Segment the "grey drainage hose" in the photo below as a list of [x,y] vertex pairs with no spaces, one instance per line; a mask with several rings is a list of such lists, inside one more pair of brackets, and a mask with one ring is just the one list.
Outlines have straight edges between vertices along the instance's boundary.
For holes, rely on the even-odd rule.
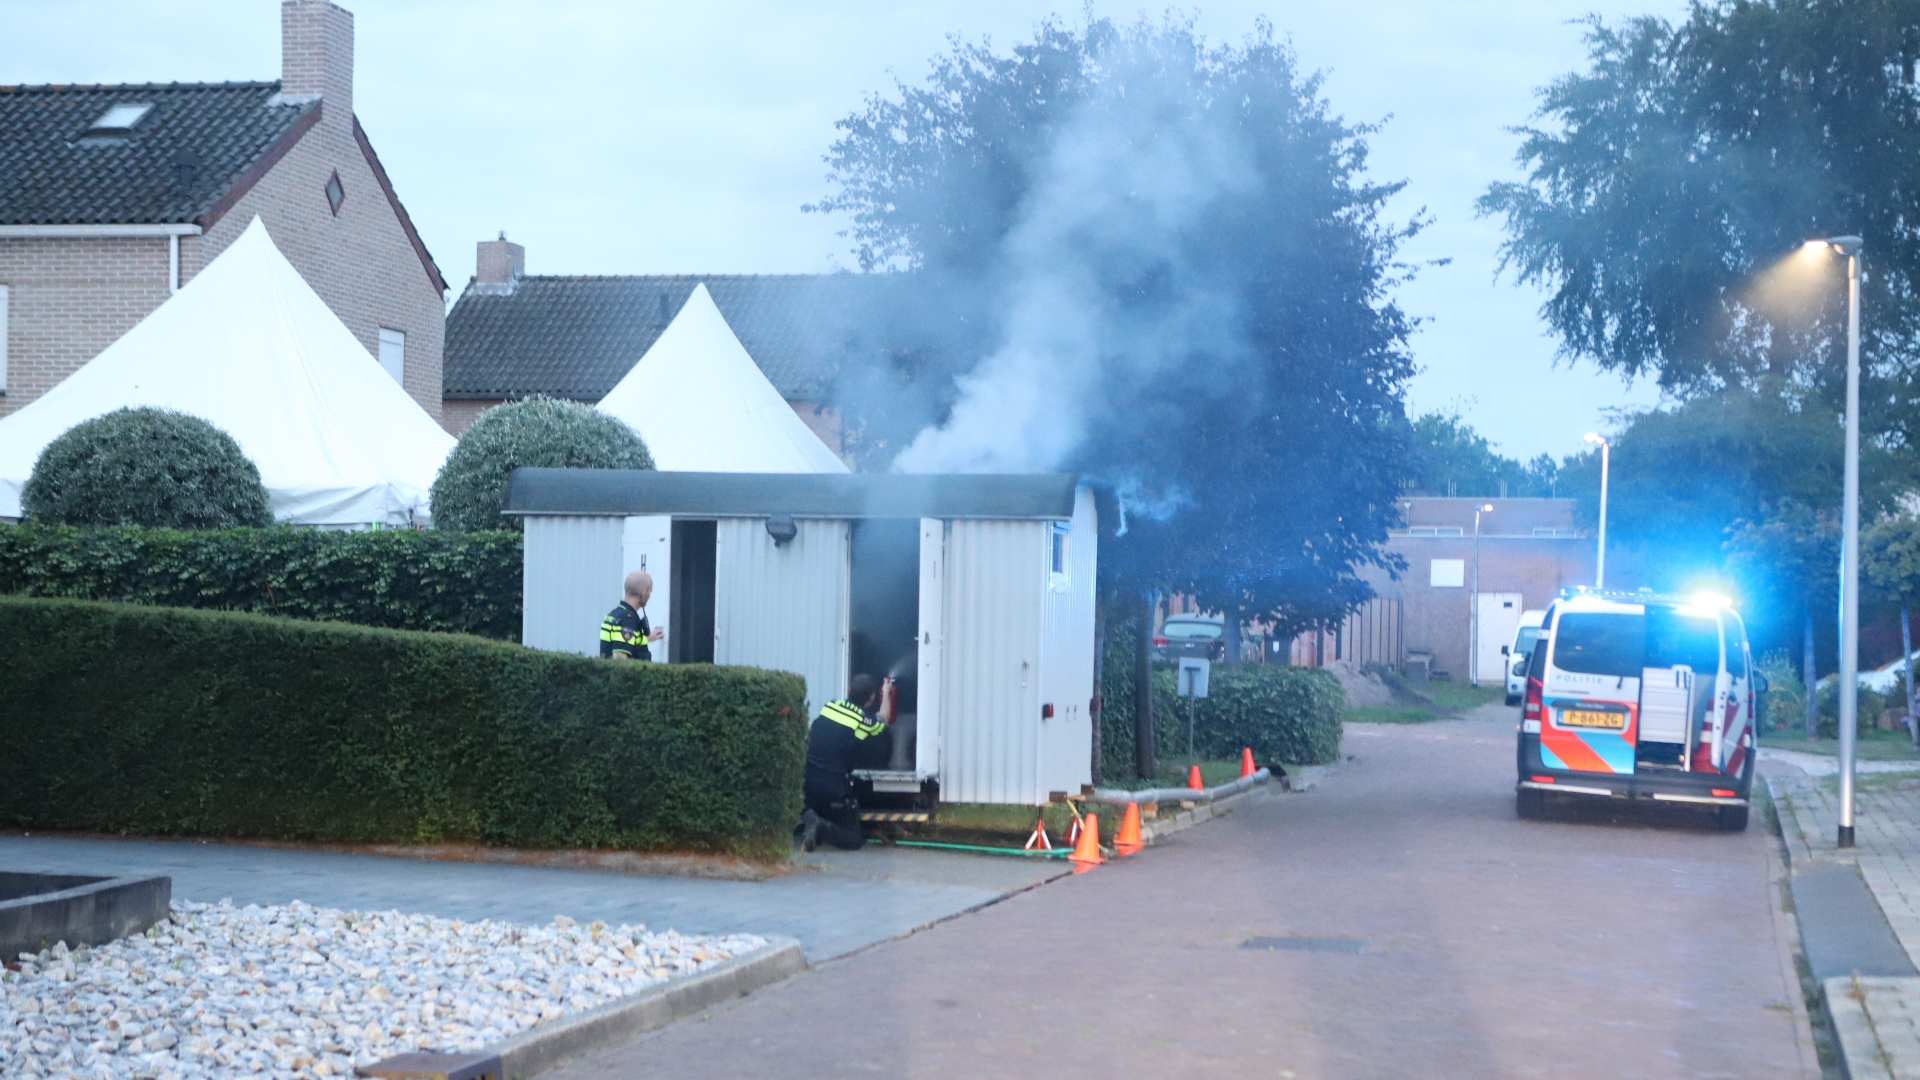
[[1089,795],[1083,797],[1083,801],[1122,806],[1128,803],[1191,802],[1210,802],[1236,794],[1269,779],[1270,770],[1262,767],[1252,774],[1223,785],[1202,789],[1194,789],[1185,787],[1150,789],[1131,791],[1116,789],[1096,789]]

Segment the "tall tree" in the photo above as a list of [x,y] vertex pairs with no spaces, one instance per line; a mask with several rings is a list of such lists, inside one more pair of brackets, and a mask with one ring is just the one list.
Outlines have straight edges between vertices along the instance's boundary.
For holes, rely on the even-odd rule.
[[1413,371],[1406,343],[1411,324],[1387,295],[1406,272],[1395,252],[1417,224],[1384,222],[1381,206],[1399,187],[1366,179],[1366,128],[1343,123],[1264,22],[1239,45],[1210,45],[1184,23],[1090,21],[1078,29],[1050,21],[1009,52],[958,41],[921,86],[899,85],[846,119],[827,158],[834,193],[810,209],[847,214],[856,258],[865,271],[886,272],[884,301],[856,314],[845,341],[872,360],[843,372],[835,395],[866,465],[929,471],[1077,470],[1111,484],[1128,512],[1123,535],[1102,549],[1102,576],[1134,595],[1154,586],[1179,589],[1220,610],[1277,617],[1280,633],[1337,618],[1370,594],[1357,570],[1389,562],[1380,549],[1408,474],[1403,387]]
[[1416,471],[1411,490],[1428,495],[1454,497],[1549,497],[1555,494],[1559,467],[1549,455],[1540,455],[1527,465],[1499,454],[1492,444],[1456,414],[1431,413],[1416,418],[1411,425],[1411,457]]
[[1861,566],[1870,589],[1899,605],[1904,659],[1903,679],[1910,733],[1916,749],[1920,751],[1920,722],[1916,722],[1915,688],[1912,667],[1913,648],[1910,610],[1920,599],[1920,519],[1911,514],[1901,514],[1880,520],[1862,536]]
[[1748,596],[1771,608],[1775,623],[1801,628],[1804,683],[1806,688],[1805,735],[1810,742],[1817,734],[1815,642],[1815,613],[1833,611],[1837,598],[1837,565],[1840,543],[1840,525],[1833,513],[1818,513],[1803,504],[1788,498],[1768,508],[1763,517],[1753,521],[1742,520],[1730,529],[1726,545],[1728,571],[1745,584]]
[[1589,70],[1562,77],[1541,92],[1540,127],[1522,129],[1526,181],[1492,185],[1479,209],[1506,218],[1505,265],[1551,294],[1542,311],[1560,338],[1563,354],[1629,376],[1652,375],[1665,390],[1685,397],[1739,389],[1774,397],[1819,397],[1830,413],[1840,404],[1844,288],[1837,259],[1781,267],[1782,259],[1809,237],[1862,234],[1871,271],[1864,289],[1867,427],[1894,447],[1911,448],[1920,298],[1920,188],[1910,181],[1920,151],[1920,95],[1914,91],[1914,57],[1920,53],[1920,3],[1915,0],[1723,0],[1696,4],[1678,26],[1649,16],[1615,26],[1589,22]]

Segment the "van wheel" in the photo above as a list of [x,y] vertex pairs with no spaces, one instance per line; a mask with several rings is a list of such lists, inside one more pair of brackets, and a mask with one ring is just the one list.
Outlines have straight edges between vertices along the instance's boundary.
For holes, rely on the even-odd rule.
[[1735,832],[1745,831],[1748,825],[1750,808],[1746,806],[1723,806],[1718,810],[1717,815],[1719,828],[1724,831]]
[[1537,820],[1546,817],[1545,800],[1545,793],[1535,789],[1522,789],[1516,792],[1515,802],[1516,814],[1520,819]]

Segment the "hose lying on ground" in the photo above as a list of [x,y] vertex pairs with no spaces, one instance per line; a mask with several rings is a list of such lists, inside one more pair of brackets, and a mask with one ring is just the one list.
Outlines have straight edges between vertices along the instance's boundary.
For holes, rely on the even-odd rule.
[[1128,803],[1173,802],[1183,801],[1198,802],[1211,802],[1243,791],[1267,780],[1270,776],[1269,768],[1261,768],[1252,774],[1223,785],[1201,789],[1182,787],[1148,789],[1133,791],[1118,789],[1095,789],[1092,793],[1082,797],[1082,801],[1122,806]]

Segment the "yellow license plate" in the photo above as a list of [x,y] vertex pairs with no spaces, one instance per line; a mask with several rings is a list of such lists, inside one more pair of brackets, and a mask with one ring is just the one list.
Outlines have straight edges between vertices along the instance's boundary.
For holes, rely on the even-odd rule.
[[1622,730],[1626,727],[1627,715],[1622,712],[1597,710],[1565,709],[1560,712],[1560,725],[1567,727],[1578,727]]

